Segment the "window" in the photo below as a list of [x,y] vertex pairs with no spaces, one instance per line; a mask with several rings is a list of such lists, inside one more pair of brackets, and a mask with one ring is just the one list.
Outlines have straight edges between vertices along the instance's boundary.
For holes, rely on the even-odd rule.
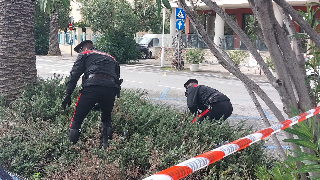
[[[232,28],[226,23],[224,25],[224,34],[227,35],[234,35],[234,32]],[[236,18],[235,14],[229,14],[229,15],[235,22]]]

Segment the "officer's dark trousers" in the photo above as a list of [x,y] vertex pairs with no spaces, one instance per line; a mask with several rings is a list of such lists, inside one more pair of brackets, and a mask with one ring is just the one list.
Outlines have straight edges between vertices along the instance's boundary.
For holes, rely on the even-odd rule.
[[211,120],[213,119],[218,120],[223,117],[224,121],[225,120],[229,117],[230,117],[233,111],[233,109],[232,105],[230,101],[223,101],[219,102],[216,102],[211,104],[212,107],[210,111],[206,113],[203,117],[199,118],[200,123],[206,117]]
[[117,88],[113,88],[101,86],[88,86],[83,88],[79,95],[77,102],[75,106],[74,114],[71,121],[69,129],[80,129],[82,123],[86,116],[94,106],[97,103],[99,103],[101,110],[101,119],[103,127],[104,128],[108,127],[112,127],[111,122],[111,114],[114,104]]

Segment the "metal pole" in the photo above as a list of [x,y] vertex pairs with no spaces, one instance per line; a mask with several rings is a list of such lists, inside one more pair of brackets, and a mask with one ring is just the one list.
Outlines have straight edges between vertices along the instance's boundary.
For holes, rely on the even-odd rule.
[[162,40],[161,55],[161,67],[164,67],[164,35],[165,21],[165,8],[163,8],[163,25],[162,36]]
[[178,55],[178,70],[180,70],[180,59],[179,54],[180,56],[180,49],[179,51],[180,47],[180,30],[178,30],[178,39],[177,37],[178,43],[178,53],[177,51]]
[[72,46],[73,42],[72,33],[72,29],[70,34],[71,38],[70,42],[71,46],[71,57],[72,55]]
[[72,34],[73,24],[73,16],[71,16],[70,21],[72,25],[71,32],[71,42],[70,40],[71,44],[71,57],[72,55],[72,50],[73,38]]

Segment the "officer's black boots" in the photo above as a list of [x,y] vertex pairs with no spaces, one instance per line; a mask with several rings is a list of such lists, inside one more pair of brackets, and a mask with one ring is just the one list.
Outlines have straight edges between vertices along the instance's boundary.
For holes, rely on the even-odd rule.
[[79,140],[80,134],[80,129],[69,129],[69,134],[68,132],[69,138],[69,139],[73,144],[77,144],[75,143]]
[[107,149],[109,144],[108,143],[109,138],[111,141],[112,137],[112,128],[110,127],[105,127],[107,128],[103,128],[102,135],[103,142],[102,145],[103,143],[103,148],[106,149]]

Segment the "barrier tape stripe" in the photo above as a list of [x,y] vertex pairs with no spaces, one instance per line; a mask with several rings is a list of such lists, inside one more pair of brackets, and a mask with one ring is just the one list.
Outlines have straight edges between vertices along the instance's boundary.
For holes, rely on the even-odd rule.
[[252,144],[257,142],[271,135],[291,126],[307,119],[315,115],[320,113],[320,106],[305,112],[299,115],[286,120],[280,123],[264,129],[256,132],[244,137],[234,141],[212,150],[199,155],[188,160],[182,162],[177,165],[168,168],[142,180],[177,180],[185,177],[190,174],[211,164],[225,157],[249,146]]

